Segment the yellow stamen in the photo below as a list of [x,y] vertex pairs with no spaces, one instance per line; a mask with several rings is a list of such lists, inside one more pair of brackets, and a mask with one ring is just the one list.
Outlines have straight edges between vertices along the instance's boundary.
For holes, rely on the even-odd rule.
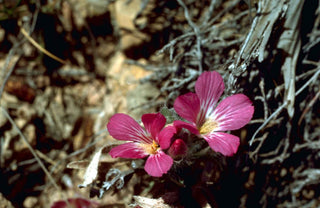
[[218,123],[215,121],[208,119],[208,121],[207,119],[199,129],[200,134],[206,134],[211,132],[218,127]]
[[159,146],[153,139],[153,143],[151,144],[140,144],[145,151],[149,154],[156,154],[157,150],[158,152]]

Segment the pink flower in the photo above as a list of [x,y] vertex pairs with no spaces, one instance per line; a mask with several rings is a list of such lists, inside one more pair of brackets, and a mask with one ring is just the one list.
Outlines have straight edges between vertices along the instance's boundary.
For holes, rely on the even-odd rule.
[[79,198],[80,197],[76,198],[69,198],[67,199],[68,203],[64,200],[57,201],[50,207],[53,208],[70,208],[68,207],[77,208],[93,208],[98,207],[98,203],[83,198]]
[[246,125],[251,119],[254,112],[254,108],[248,97],[242,94],[236,94],[228,97],[223,100],[217,105],[218,101],[224,90],[224,86],[223,79],[219,73],[215,72],[204,72],[199,77],[195,85],[195,93],[188,93],[178,97],[175,101],[174,106],[175,111],[183,118],[191,123],[180,121],[175,121],[173,125],[188,129],[192,133],[197,135],[205,139],[213,150],[227,156],[231,156],[236,153],[240,143],[239,137],[227,133],[223,133],[223,131],[234,130],[238,129]]
[[173,163],[173,159],[162,151],[168,148],[171,142],[171,138],[175,132],[173,132],[174,128],[164,128],[166,121],[165,117],[161,113],[147,114],[142,115],[142,122],[145,128],[144,130],[134,119],[127,115],[118,113],[112,116],[107,126],[109,132],[111,136],[118,140],[130,141],[130,142],[122,144],[111,149],[110,154],[113,158],[119,157],[126,158],[131,158],[135,159],[142,158],[149,156],[146,161],[144,169],[150,175],[156,177],[161,177],[163,174],[168,172]]

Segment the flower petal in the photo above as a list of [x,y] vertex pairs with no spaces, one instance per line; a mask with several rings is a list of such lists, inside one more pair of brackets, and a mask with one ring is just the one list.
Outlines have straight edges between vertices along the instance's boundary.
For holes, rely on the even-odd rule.
[[154,140],[157,140],[158,134],[159,134],[161,130],[164,126],[166,122],[166,120],[164,116],[160,113],[152,113],[148,114],[144,114],[142,117],[142,121],[147,132],[149,132]]
[[145,166],[144,168],[147,173],[152,176],[157,177],[161,177],[161,176],[169,171],[173,163],[173,159],[162,151],[158,151],[157,154],[151,155],[148,158],[145,164]]
[[198,135],[200,134],[196,126],[194,125],[196,124],[191,124],[180,120],[176,120],[175,122],[174,120],[174,126],[178,129],[184,128],[188,130],[193,134]]
[[195,90],[200,102],[201,107],[200,108],[200,114],[198,118],[198,123],[196,124],[201,124],[204,122],[206,115],[210,114],[213,112],[214,108],[223,92],[225,88],[224,85],[223,79],[219,73],[214,71],[210,72],[203,72],[199,77],[196,82],[195,86]]
[[191,122],[196,123],[197,117],[200,110],[200,103],[199,99],[195,93],[190,93],[192,92],[185,94],[178,97],[177,98],[174,103],[174,108],[177,113],[183,118]]
[[206,135],[203,136],[206,141],[207,141],[209,145],[214,151],[219,152],[224,155],[226,156],[230,156],[234,155],[237,151],[240,143],[240,141],[239,137],[230,134],[219,132],[214,132],[214,133]]
[[218,131],[235,130],[241,128],[247,124],[251,119],[253,115],[254,111],[254,106],[253,108],[252,103],[248,97],[242,94],[237,94],[226,98],[220,103],[219,104],[215,110],[212,115],[213,120],[218,122],[218,126],[216,130],[214,131]]
[[159,137],[159,144],[161,148],[161,149],[165,150],[164,149],[170,148],[169,147],[171,143],[171,139],[177,131],[176,127],[173,125],[169,125],[163,129],[162,130],[160,133],[158,139]]
[[139,142],[148,143],[152,143],[152,139],[147,136],[145,131],[134,119],[127,115],[125,114],[120,113],[113,115],[110,119],[109,124],[108,122],[107,128],[111,136],[118,140],[132,141]]
[[122,144],[111,149],[109,153],[113,158],[121,157],[124,158],[130,158],[134,159],[143,158],[147,156],[149,154],[144,151],[144,150],[139,144],[139,143],[134,142],[130,142],[128,143]]
[[97,202],[88,200],[83,198],[78,197],[76,198],[69,198],[67,199],[68,203],[64,200],[55,201],[53,205],[49,208],[66,208],[71,207],[80,208],[91,207],[93,208],[98,207],[99,204]]

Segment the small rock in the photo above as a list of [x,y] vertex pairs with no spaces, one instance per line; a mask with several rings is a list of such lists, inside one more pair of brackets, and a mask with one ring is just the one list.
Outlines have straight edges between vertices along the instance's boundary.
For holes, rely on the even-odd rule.
[[14,208],[10,201],[5,198],[1,193],[0,191],[0,199],[1,205],[0,203],[0,208]]
[[35,207],[35,206],[38,201],[37,197],[34,197],[30,196],[26,198],[23,203],[24,207],[28,208],[32,208]]

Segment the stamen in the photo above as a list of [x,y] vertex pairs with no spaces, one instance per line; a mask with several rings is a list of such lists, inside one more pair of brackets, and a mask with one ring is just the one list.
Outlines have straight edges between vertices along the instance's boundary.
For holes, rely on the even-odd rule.
[[158,149],[159,147],[159,146],[153,139],[152,149],[154,150],[155,153]]
[[145,144],[140,144],[141,146],[145,151],[146,152],[149,154],[156,154],[160,146],[153,140],[153,143],[151,144],[147,144],[143,143]]
[[218,127],[218,122],[214,121],[210,119],[208,119],[208,121],[207,119],[199,129],[200,134],[206,134],[211,132]]

